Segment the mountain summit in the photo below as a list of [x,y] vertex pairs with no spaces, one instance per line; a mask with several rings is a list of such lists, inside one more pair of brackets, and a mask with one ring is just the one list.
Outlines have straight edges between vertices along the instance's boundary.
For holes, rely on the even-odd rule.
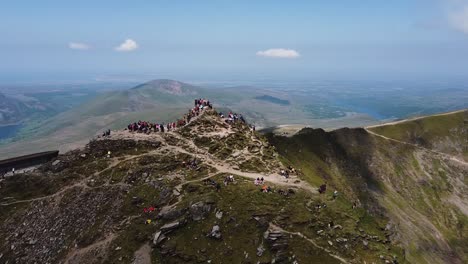
[[135,87],[131,90],[139,90],[156,91],[173,95],[184,96],[190,95],[193,96],[197,94],[198,87],[185,83],[173,80],[165,79],[156,79],[158,80],[153,80]]
[[[343,129],[329,132],[319,129],[306,129],[291,137],[258,134],[239,113],[219,113],[209,107],[195,107],[180,119],[179,125],[168,125],[169,130],[145,129],[158,126],[137,122],[137,129],[112,131],[110,135],[94,139],[84,148],[68,152],[34,170],[4,178],[0,183],[0,259],[4,262],[37,263],[344,263],[467,263],[466,246],[468,230],[467,200],[468,192],[465,178],[468,168],[466,162],[436,148],[437,144],[421,144],[391,138],[393,132],[415,126],[404,123],[375,128]],[[446,131],[456,131],[463,137],[468,111],[438,117],[437,121],[452,126]],[[436,131],[437,138],[424,128],[425,141],[441,138],[441,130]],[[467,141],[459,141],[458,136],[450,140],[465,150]]]

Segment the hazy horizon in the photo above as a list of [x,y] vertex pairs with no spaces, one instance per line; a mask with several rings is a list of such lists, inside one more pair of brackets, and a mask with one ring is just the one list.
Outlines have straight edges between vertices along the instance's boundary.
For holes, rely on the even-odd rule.
[[437,0],[344,2],[340,1],[315,2],[303,1],[286,2],[276,1],[198,1],[194,2],[174,1],[143,1],[138,4],[116,1],[92,1],[68,2],[48,0],[37,2],[18,1],[3,3],[0,13],[3,22],[0,29],[3,39],[0,45],[0,83],[10,83],[96,80],[102,76],[118,76],[147,74],[158,78],[219,80],[224,79],[254,80],[272,77],[284,80],[332,78],[345,79],[439,79],[462,78],[467,75],[466,64],[468,57],[468,0]]

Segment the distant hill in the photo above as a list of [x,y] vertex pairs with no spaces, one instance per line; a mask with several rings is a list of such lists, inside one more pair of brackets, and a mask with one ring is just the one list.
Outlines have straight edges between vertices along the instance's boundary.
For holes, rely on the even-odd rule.
[[51,149],[69,150],[83,145],[98,132],[108,128],[115,129],[123,129],[128,123],[140,120],[149,120],[163,122],[173,121],[188,110],[187,105],[192,105],[195,98],[205,96],[207,91],[202,88],[176,81],[164,79],[165,80],[154,80],[123,91],[112,91],[103,93],[80,105],[44,121],[26,127],[17,138],[18,141],[1,147],[7,157],[39,151],[44,148]]

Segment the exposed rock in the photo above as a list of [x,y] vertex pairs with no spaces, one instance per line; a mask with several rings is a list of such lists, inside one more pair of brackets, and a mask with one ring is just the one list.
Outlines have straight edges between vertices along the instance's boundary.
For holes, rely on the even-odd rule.
[[221,235],[220,228],[218,225],[215,225],[215,227],[214,225],[210,234],[210,237],[218,239],[221,239]]
[[366,247],[367,248],[369,244],[370,243],[366,240],[363,240],[362,242],[365,248]]
[[337,237],[336,242],[341,243],[347,242],[349,240],[345,238],[338,238]]
[[266,217],[258,216],[254,216],[253,219],[256,220],[258,227],[264,228],[268,227],[269,223],[268,219]]
[[211,205],[208,204],[202,201],[192,204],[189,208],[189,211],[192,217],[192,220],[197,221],[204,219],[204,218],[211,210]]
[[266,249],[262,246],[264,245],[260,245],[257,249],[257,256],[260,257],[262,256],[265,250]]
[[52,166],[56,166],[62,161],[58,160],[55,160],[52,164]]
[[160,228],[161,232],[166,233],[170,232],[176,229],[181,225],[179,221],[177,221],[170,223],[166,224]]
[[223,215],[223,212],[222,211],[218,211],[215,215],[217,219],[221,219]]
[[333,225],[333,229],[338,229],[342,230],[344,228],[340,225],[335,225],[334,227]]
[[161,232],[163,231],[159,231],[155,233],[153,239],[153,245],[157,246],[158,245],[167,237]]
[[184,215],[187,211],[186,207],[181,209],[176,209],[169,211],[168,211],[164,213],[160,212],[157,217],[163,220],[172,220],[177,219]]

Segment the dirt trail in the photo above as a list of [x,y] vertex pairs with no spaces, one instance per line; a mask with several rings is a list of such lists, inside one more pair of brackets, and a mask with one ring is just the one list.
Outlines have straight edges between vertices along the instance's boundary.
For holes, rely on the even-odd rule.
[[383,135],[374,132],[366,128],[364,129],[370,134],[384,139],[402,144],[408,145],[427,152],[441,156],[445,158],[456,162],[468,167],[468,162],[463,161],[451,155],[433,150],[414,144],[387,137]]
[[151,264],[151,246],[148,244],[144,244],[142,247],[135,252],[134,259],[132,263],[133,264]]
[[329,250],[319,245],[313,240],[309,238],[303,234],[299,232],[293,232],[285,230],[278,226],[272,223],[270,223],[270,229],[273,230],[280,231],[280,232],[292,235],[295,235],[300,237],[304,239],[315,246],[315,247],[320,249],[326,252],[332,257],[338,260],[343,263],[348,263],[345,259],[339,256],[334,254]]
[[69,252],[65,259],[64,263],[66,264],[75,263],[75,258],[78,257],[77,263],[81,262],[79,257],[87,254],[92,252],[92,251],[101,247],[104,247],[111,243],[112,241],[116,236],[114,233],[109,233],[104,239],[83,248],[73,249]]
[[[196,157],[197,156],[206,162],[211,166],[217,169],[219,173],[226,173],[235,175],[240,176],[254,180],[258,178],[264,178],[268,182],[277,185],[292,187],[303,189],[312,193],[317,193],[317,190],[306,182],[302,181],[295,183],[298,178],[292,175],[289,179],[283,177],[278,174],[270,174],[250,172],[245,172],[238,170],[233,169],[230,165],[223,161],[218,160],[210,154],[205,151],[200,149],[193,142],[189,145],[197,151]],[[166,147],[166,148],[178,151],[182,153],[194,155],[181,147],[172,145]]]
[[88,186],[82,181],[79,182],[69,186],[64,187],[64,188],[57,192],[53,194],[46,196],[39,197],[25,200],[20,200],[12,202],[6,203],[1,203],[0,206],[7,206],[16,204],[29,202],[38,201],[55,197],[73,188],[79,187],[84,188],[92,188]]

